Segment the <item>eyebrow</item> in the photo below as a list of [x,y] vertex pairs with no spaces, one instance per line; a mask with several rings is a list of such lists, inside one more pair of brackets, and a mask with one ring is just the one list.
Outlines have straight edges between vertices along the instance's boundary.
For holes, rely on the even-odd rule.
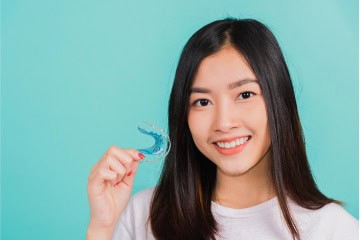
[[[248,83],[252,83],[253,82],[257,83],[259,82],[255,79],[251,79],[247,78],[229,84],[228,87],[229,90],[236,88]],[[190,91],[190,95],[192,93],[211,93],[211,91],[210,90],[206,88],[196,87],[192,87]]]

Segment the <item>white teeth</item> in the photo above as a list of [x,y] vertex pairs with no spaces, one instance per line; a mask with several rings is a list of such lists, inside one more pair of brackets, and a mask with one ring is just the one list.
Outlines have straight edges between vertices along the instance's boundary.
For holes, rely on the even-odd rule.
[[233,141],[229,142],[216,142],[217,145],[221,148],[233,148],[240,145],[244,144],[245,142],[249,140],[249,137],[242,137],[244,138],[239,138]]

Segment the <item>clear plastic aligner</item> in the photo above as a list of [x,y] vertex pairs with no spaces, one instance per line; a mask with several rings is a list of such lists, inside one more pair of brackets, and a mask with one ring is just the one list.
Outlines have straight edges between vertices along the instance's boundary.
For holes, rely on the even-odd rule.
[[153,137],[155,141],[154,145],[150,147],[146,148],[136,149],[140,152],[145,155],[145,158],[139,162],[156,162],[166,157],[170,150],[171,146],[170,138],[168,134],[162,129],[146,121],[138,125],[138,130],[142,133],[149,136]]

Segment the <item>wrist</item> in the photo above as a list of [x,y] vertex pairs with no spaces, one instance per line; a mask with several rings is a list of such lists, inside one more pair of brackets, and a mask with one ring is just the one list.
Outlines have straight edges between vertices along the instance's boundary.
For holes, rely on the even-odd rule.
[[97,227],[89,225],[86,235],[86,240],[112,240],[113,228],[107,228]]

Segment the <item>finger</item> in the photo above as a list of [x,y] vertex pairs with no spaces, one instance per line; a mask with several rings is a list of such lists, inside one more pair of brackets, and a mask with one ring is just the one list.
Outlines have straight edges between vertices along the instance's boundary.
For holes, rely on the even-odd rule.
[[98,185],[102,184],[106,181],[115,181],[117,177],[117,173],[109,169],[103,168],[101,170],[100,168],[98,172],[97,170],[97,175],[94,179],[95,184]]
[[126,151],[120,148],[115,146],[111,146],[107,152],[106,154],[107,156],[105,157],[112,157],[112,156],[122,164],[125,168],[127,173],[128,173],[131,171],[132,165],[134,161],[133,156]]
[[113,185],[117,182],[122,180],[127,172],[126,168],[125,167],[116,157],[111,155],[107,155],[104,160],[101,161],[101,165],[97,168],[101,169],[105,169],[113,171],[116,173],[116,177],[115,179],[110,181],[111,185]]
[[118,178],[115,185],[113,186],[116,187],[118,189],[133,187],[134,180],[138,167],[140,159],[141,161],[144,157],[145,156],[138,151],[134,149],[124,149],[124,151],[128,152],[135,160],[133,163],[131,171],[127,173],[124,177],[125,178],[120,179]]
[[117,173],[117,179],[115,180],[120,180],[124,177],[127,172],[126,168],[117,160],[112,158],[109,161],[109,168]]
[[130,173],[125,175],[123,179],[119,180],[117,180],[115,185],[113,186],[117,189],[120,190],[125,188],[128,189],[132,189],[134,181],[134,180],[137,170],[139,163],[140,162],[135,161],[133,165],[132,170]]
[[139,162],[135,161],[134,160],[131,171],[120,177],[119,174],[116,180],[115,186],[116,184],[117,186],[120,182],[125,181],[125,182],[128,186],[132,186],[133,181],[138,168]]
[[110,169],[114,171],[118,174],[120,175],[124,175],[127,172],[125,166],[118,161],[117,159],[109,157],[108,164],[110,165],[108,165]]
[[138,162],[139,161],[140,161],[146,157],[140,152],[134,149],[128,148],[129,149],[124,149],[124,151],[128,152],[133,158],[134,160]]

